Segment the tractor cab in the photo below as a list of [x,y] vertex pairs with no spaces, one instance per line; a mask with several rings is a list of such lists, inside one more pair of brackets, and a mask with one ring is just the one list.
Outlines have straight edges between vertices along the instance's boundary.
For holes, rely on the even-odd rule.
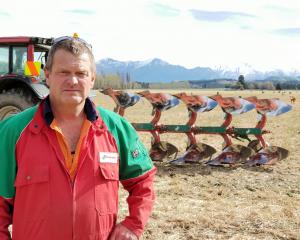
[[0,120],[4,119],[12,114],[19,112],[35,104],[48,95],[48,89],[45,83],[45,78],[43,68],[46,62],[49,50],[53,41],[53,38],[29,37],[0,37]]
[[[12,74],[29,76],[33,76],[43,78],[39,74],[46,61],[47,55],[52,43],[52,38],[24,37],[2,37],[0,40],[0,75]],[[29,62],[34,62],[36,66],[36,71],[32,72],[29,70],[29,72],[26,65]]]

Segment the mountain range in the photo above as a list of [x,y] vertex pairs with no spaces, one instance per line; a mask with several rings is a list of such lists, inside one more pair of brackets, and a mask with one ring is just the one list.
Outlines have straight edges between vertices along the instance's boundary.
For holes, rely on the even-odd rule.
[[246,81],[264,80],[275,81],[286,81],[295,80],[300,81],[300,71],[295,70],[291,71],[286,71],[278,69],[267,71],[260,71],[255,69],[248,64],[244,64],[235,68],[217,67],[213,68],[207,67],[202,67],[188,68],[178,65],[174,65],[160,59],[156,58],[144,61],[120,61],[109,58],[98,60],[96,64],[97,74],[118,74],[123,78],[130,78],[130,81],[144,82],[148,83],[159,82],[166,83],[176,81],[198,81],[220,79],[232,79],[237,80],[240,75],[244,75]]

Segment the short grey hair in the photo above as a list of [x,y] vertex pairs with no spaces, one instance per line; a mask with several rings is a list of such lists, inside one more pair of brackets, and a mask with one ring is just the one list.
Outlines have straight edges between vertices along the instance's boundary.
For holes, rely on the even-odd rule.
[[72,37],[68,37],[68,38],[62,40],[55,43],[55,40],[48,54],[47,61],[45,67],[48,71],[51,71],[52,69],[54,56],[57,51],[57,50],[62,49],[69,52],[75,56],[79,56],[83,54],[83,53],[87,53],[89,57],[91,65],[91,70],[95,75],[96,73],[96,65],[93,53],[92,54],[91,46],[89,45],[83,40],[76,38]]

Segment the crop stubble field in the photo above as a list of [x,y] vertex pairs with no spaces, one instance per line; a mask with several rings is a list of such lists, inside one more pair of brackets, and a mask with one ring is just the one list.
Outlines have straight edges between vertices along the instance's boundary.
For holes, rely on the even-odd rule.
[[[271,130],[271,134],[265,135],[267,142],[275,146],[280,146],[286,148],[290,151],[289,157],[270,167],[250,167],[239,166],[230,168],[214,167],[207,166],[203,163],[199,164],[179,167],[169,165],[165,163],[155,164],[158,169],[155,181],[155,186],[157,197],[153,212],[142,239],[152,240],[157,239],[187,239],[191,240],[200,239],[300,239],[300,165],[299,158],[300,150],[299,146],[300,140],[300,91],[287,91],[283,92],[273,91],[218,91],[223,96],[256,96],[260,98],[278,98],[289,104],[290,95],[296,96],[297,100],[293,107],[292,111],[277,117],[268,118],[266,129]],[[126,110],[125,117],[131,122],[149,122],[151,118],[151,104],[145,100]],[[187,120],[187,110],[182,102],[176,107],[162,114],[161,123],[170,124],[184,124]],[[196,125],[203,126],[219,126],[224,116],[219,106],[213,110],[207,113],[199,114]],[[253,111],[234,117],[232,125],[238,127],[254,127],[257,121],[257,113]],[[178,147],[182,155],[186,146],[187,140],[185,134],[162,134],[162,140],[167,140]],[[212,145],[220,152],[222,147],[222,138],[216,135],[198,135],[197,140]],[[114,106],[112,99],[99,93],[94,100],[96,104],[112,110]],[[122,219],[127,213],[126,197],[127,193],[120,188],[120,203],[119,218]],[[149,133],[138,133],[144,143],[149,150],[151,138]],[[216,94],[217,90],[208,91],[193,91],[193,94],[210,96]],[[173,93],[181,91],[171,91],[164,90],[164,92]],[[247,142],[233,141],[236,143],[247,144]],[[190,90],[185,92],[190,94]]]

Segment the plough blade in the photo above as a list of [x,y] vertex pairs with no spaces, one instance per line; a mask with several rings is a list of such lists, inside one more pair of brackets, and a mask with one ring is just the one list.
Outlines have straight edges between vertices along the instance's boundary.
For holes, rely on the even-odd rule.
[[179,99],[183,101],[186,105],[188,109],[194,112],[200,112],[198,113],[210,111],[215,108],[218,104],[216,101],[206,96],[196,95],[187,95],[186,93],[182,92],[183,93],[174,94],[172,95]]
[[191,107],[192,110],[196,112],[203,113],[201,112],[206,112],[210,111],[215,108],[218,104],[217,102],[210,98],[206,96],[202,96],[205,100],[205,104],[201,105],[195,105]]
[[109,88],[105,89],[100,91],[100,92],[111,97],[114,101],[116,105],[114,109],[114,111],[119,113],[119,114],[123,116],[126,108],[127,108],[134,105],[140,100],[140,96],[134,93],[132,93],[124,91],[118,91],[112,89],[112,88]]
[[164,111],[176,106],[177,105],[181,102],[175,97],[169,94],[161,93],[151,93],[148,91],[142,91],[144,92],[139,92],[138,94],[144,97],[152,104],[153,108],[158,110],[160,111]]
[[254,109],[255,107],[256,106],[252,103],[244,99],[240,98],[240,100],[239,98],[241,106],[240,108],[235,110],[231,112],[231,114],[236,115],[245,113],[250,111]]
[[255,108],[255,105],[249,101],[246,100],[242,98],[236,97],[223,97],[220,95],[213,95],[215,96],[211,96],[211,98],[218,102],[224,111],[233,115],[237,115],[248,112]]
[[202,143],[198,143],[191,145],[185,153],[180,157],[170,162],[170,164],[177,165],[182,165],[186,163],[198,163],[202,160],[211,157],[215,152],[216,154],[216,149],[213,147],[209,145]]
[[222,166],[225,164],[233,165],[239,163],[243,163],[251,156],[255,154],[254,150],[248,147],[241,145],[237,144],[233,144],[225,148],[221,154],[215,158],[205,163],[211,166]]
[[275,163],[276,161],[284,159],[288,157],[289,153],[290,152],[286,149],[279,147],[275,146],[271,146],[260,150],[258,153],[251,157],[247,163],[248,166],[254,166],[267,165],[271,165]]
[[157,142],[152,145],[150,150],[149,152],[150,158],[151,156],[152,161],[163,162],[164,159],[169,158],[173,155],[175,154],[175,157],[173,158],[176,158],[178,151],[177,147],[172,144],[168,142],[162,141],[158,142]]
[[287,104],[282,101],[278,99],[258,99],[257,97],[253,96],[251,97],[245,98],[249,101],[255,104],[257,111],[262,114],[266,114],[268,116],[277,116],[287,112],[291,110],[292,108],[292,106],[288,104]]
[[120,95],[116,96],[121,106],[125,108],[135,105],[140,99],[140,96],[136,94],[127,92],[122,92]]
[[282,100],[277,99],[273,99],[273,100],[277,106],[277,108],[272,111],[268,112],[267,115],[268,116],[277,116],[287,112],[291,110],[292,108],[292,106],[281,101]]

